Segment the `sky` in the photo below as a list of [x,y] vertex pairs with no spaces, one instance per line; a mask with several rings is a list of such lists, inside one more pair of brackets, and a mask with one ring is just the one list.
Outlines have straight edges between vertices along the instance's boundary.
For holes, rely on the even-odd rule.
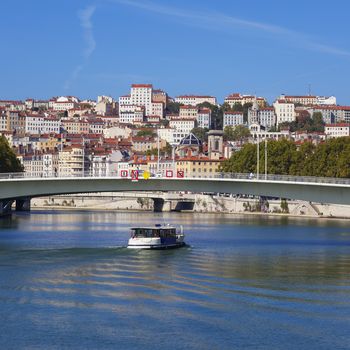
[[348,24],[349,0],[286,0],[282,1],[270,0],[144,0],[0,0],[0,99],[24,99],[28,98],[45,99],[54,96],[73,95],[82,99],[89,98],[97,99],[97,95],[109,95],[115,98],[128,93],[132,83],[152,83],[155,88],[163,89],[171,96],[186,94],[213,95],[221,102],[230,93],[254,94],[265,97],[271,102],[282,93],[293,95],[315,94],[320,95],[336,95],[339,104],[350,104],[349,80],[350,72],[350,28]]

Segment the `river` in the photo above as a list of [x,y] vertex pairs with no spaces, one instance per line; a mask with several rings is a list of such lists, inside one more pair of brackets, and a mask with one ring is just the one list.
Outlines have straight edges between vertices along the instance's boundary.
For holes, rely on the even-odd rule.
[[[0,220],[0,349],[258,349],[350,349],[350,222],[346,221],[204,214],[176,213],[60,211],[34,211],[30,213],[21,213]],[[125,248],[129,235],[128,228],[133,225],[146,225],[164,222],[184,225],[188,247],[166,251],[134,251]]]

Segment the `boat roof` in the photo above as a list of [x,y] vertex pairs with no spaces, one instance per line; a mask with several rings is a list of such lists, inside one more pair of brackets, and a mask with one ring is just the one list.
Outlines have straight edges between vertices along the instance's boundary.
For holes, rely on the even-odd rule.
[[176,227],[175,226],[165,225],[156,225],[152,226],[145,226],[133,227],[129,228],[132,230],[139,229],[176,229]]

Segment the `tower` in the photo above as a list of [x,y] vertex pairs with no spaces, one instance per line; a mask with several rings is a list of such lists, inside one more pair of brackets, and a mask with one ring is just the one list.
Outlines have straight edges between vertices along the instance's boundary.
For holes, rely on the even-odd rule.
[[218,159],[223,156],[223,131],[221,130],[210,130],[208,134],[208,153],[209,159]]

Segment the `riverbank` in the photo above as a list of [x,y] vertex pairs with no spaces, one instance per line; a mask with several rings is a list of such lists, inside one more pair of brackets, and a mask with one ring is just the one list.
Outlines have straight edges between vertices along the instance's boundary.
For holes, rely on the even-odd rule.
[[[211,195],[195,194],[193,197],[194,203],[191,212],[196,213],[212,213],[235,214],[261,215],[306,217],[313,218],[329,218],[350,219],[350,206],[346,205],[339,205],[288,200],[261,200],[257,198],[224,196],[222,195]],[[125,193],[97,193],[95,194],[63,195],[37,198],[33,198],[31,202],[31,209],[46,210],[70,210],[75,209],[80,210],[143,211],[153,211],[153,200],[148,197],[142,197],[141,193],[139,197],[127,198]]]

